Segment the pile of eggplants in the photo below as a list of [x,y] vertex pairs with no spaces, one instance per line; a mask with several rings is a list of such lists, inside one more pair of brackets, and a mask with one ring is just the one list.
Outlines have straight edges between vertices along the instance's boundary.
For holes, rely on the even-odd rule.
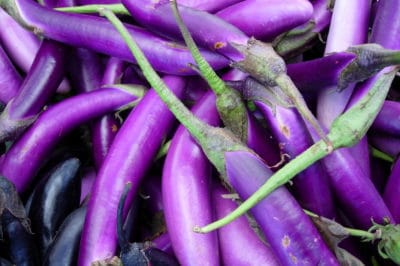
[[[400,137],[400,97],[396,73],[400,62],[400,2],[396,0],[191,0],[176,0],[176,11],[170,0],[0,0],[0,257],[0,265],[373,265],[400,265]],[[348,145],[337,146],[321,136],[321,132],[329,137],[330,130],[348,132],[349,128],[337,128],[337,119],[355,111],[371,113],[364,124],[350,129],[355,140]],[[250,210],[223,226],[211,227],[233,213],[282,170],[293,174],[260,198]],[[142,61],[104,10],[114,12],[152,67],[143,67]],[[327,146],[324,154],[305,166],[292,164],[320,142]],[[318,128],[299,109],[297,103],[303,100],[316,119]],[[197,58],[184,31],[185,25],[199,51]],[[283,88],[287,84],[299,94],[291,94]],[[366,102],[377,106],[362,105],[368,97],[375,98]]]

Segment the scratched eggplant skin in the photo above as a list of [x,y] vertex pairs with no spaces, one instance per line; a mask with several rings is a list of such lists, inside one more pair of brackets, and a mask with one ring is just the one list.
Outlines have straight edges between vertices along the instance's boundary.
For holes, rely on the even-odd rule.
[[47,248],[52,241],[59,227],[67,216],[79,206],[80,196],[80,179],[78,172],[81,164],[79,159],[75,158],[70,158],[61,162],[48,172],[48,176],[41,182],[38,185],[33,196],[29,214],[32,224],[32,230],[35,234],[40,248],[40,252],[43,257]]

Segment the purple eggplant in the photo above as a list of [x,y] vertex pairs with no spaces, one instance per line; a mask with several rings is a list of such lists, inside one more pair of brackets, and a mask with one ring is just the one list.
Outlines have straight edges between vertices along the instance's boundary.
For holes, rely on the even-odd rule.
[[48,173],[49,176],[39,184],[39,187],[35,191],[32,201],[29,216],[32,222],[32,229],[39,243],[39,249],[43,259],[43,257],[47,249],[53,240],[59,227],[67,216],[70,213],[78,207],[80,202],[80,176],[77,174],[81,163],[77,158],[72,158],[60,163]]
[[332,13],[331,11],[330,0],[316,0],[312,2],[313,8],[313,13],[312,18],[308,22],[293,29],[279,36],[274,40],[273,45],[277,52],[277,53],[286,58],[292,58],[311,48],[315,43],[319,34],[323,32],[329,25],[331,19]]
[[92,92],[72,97],[50,107],[40,115],[33,125],[12,146],[8,152],[1,157],[0,168],[0,172],[15,184],[18,191],[22,192],[27,189],[43,160],[60,138],[82,123],[94,118],[122,107],[137,98],[127,92],[114,88],[105,88]]
[[[212,14],[184,6],[183,4],[178,6],[181,15],[193,38],[198,45],[220,53],[233,60],[241,60],[242,56],[230,43],[246,44],[248,37],[237,28]],[[156,3],[148,0],[136,1],[126,0],[122,0],[122,4],[126,7],[134,19],[143,25],[153,30],[162,35],[166,35],[172,38],[182,40],[180,31],[173,14],[169,1],[160,1]]]
[[307,22],[311,17],[313,12],[313,8],[310,2],[305,0],[288,0],[284,1],[280,0],[245,0],[221,10],[216,13],[217,16],[230,23],[243,31],[246,35],[251,36],[264,41],[271,41],[279,35],[295,27]]
[[[217,232],[203,235],[193,232],[192,229],[196,222],[203,224],[210,223],[213,219],[211,196],[211,184],[210,180],[211,174],[211,166],[201,149],[193,139],[185,128],[181,126],[174,135],[169,149],[163,169],[162,186],[165,218],[173,249],[179,261],[183,265],[219,265]],[[215,125],[219,124],[219,117],[215,105],[215,96],[210,90],[198,102],[193,112],[201,119],[208,123]],[[181,199],[189,197],[186,201]]]
[[7,104],[17,93],[19,89],[22,82],[22,79],[20,75],[17,71],[12,63],[6,53],[0,45],[0,70],[2,74],[0,81],[0,102]]
[[67,216],[59,228],[57,233],[54,238],[54,239],[48,248],[44,257],[43,265],[50,266],[62,265],[63,266],[76,265],[78,257],[80,239],[82,231],[86,213],[86,206],[82,206],[71,213]]
[[[242,216],[228,225],[221,228],[218,231],[221,259],[224,265],[280,265],[268,243],[266,243],[258,236],[256,231],[253,227],[246,216]],[[229,191],[225,189],[220,184],[214,183],[212,190],[213,201],[217,217],[221,218],[231,211],[232,211],[238,206],[233,199],[223,196],[229,196]]]
[[[70,45],[91,49],[97,52],[109,55],[133,62],[135,62],[131,54],[119,35],[110,23],[102,17],[78,14],[73,14],[56,11],[41,6],[31,0],[15,0],[11,1],[1,0],[0,6],[18,17],[21,24],[48,38]],[[188,75],[196,73],[187,65],[194,62],[188,49],[181,44],[158,37],[141,28],[131,25],[127,25],[132,35],[139,39],[140,45],[156,69],[160,72],[179,75]],[[223,56],[202,49],[202,54],[206,59],[216,70],[227,66],[229,62]],[[69,24],[64,22],[69,20]]]
[[43,41],[32,65],[17,94],[7,105],[5,110],[0,117],[0,141],[14,139],[20,135],[33,122],[48,100],[55,92],[64,75],[64,57],[65,49],[60,43],[48,40]]
[[[339,265],[336,259],[324,242],[322,238],[310,219],[303,211],[296,201],[284,187],[280,187],[273,191],[268,197],[264,199],[251,209],[252,214],[264,233],[273,250],[282,265]],[[272,173],[262,160],[248,152],[240,151],[225,152],[227,180],[236,191],[242,199],[246,199],[264,183]]]
[[400,207],[398,203],[398,197],[400,193],[400,173],[399,175],[400,167],[400,160],[398,159],[397,159],[392,168],[390,175],[386,184],[385,189],[383,194],[383,198],[386,204],[390,210],[392,214],[394,219],[393,223],[399,223],[400,221]]
[[389,135],[395,136],[399,136],[400,130],[400,102],[394,101],[386,100],[382,107],[380,112],[374,121],[371,127],[372,130]]
[[[151,164],[165,136],[168,132],[174,120],[172,115],[153,90],[150,90],[130,114],[118,132],[102,166],[99,171],[94,184],[88,207],[88,212],[83,232],[78,265],[90,265],[93,261],[100,260],[110,257],[115,253],[116,247],[116,215],[118,202],[124,186],[128,182],[132,182],[133,187],[132,192],[136,190],[147,169]],[[171,86],[178,97],[182,97],[185,83],[183,80],[177,77],[168,76],[163,79]],[[132,200],[132,195],[128,196],[127,205],[129,206]],[[108,195],[112,195],[111,199]]]
[[2,28],[0,32],[0,39],[5,50],[9,55],[14,63],[26,73],[28,72],[34,60],[36,54],[39,49],[40,45],[40,40],[31,32],[25,29],[16,21],[2,9],[0,9],[0,24]]

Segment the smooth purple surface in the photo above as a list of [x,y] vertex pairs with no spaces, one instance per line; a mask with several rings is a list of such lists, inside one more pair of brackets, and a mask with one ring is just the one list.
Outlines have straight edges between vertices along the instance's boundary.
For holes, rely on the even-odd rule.
[[[229,44],[234,43],[246,45],[248,38],[246,35],[233,25],[212,14],[178,4],[178,9],[183,20],[194,40],[200,46],[218,52],[235,61],[243,59],[243,55]],[[170,1],[159,1],[155,3],[150,0],[122,0],[122,2],[134,19],[140,24],[162,35],[174,38],[175,39],[182,40],[180,31],[171,7]]]
[[[130,51],[116,30],[106,18],[89,15],[60,12],[45,8],[37,4],[31,0],[15,0],[19,13],[24,21],[35,28],[43,36],[74,46],[91,49],[97,52],[120,58],[131,62],[135,61]],[[195,64],[188,49],[180,44],[159,37],[141,28],[131,25],[126,25],[129,31],[135,39],[154,68],[158,71],[165,73],[180,75],[190,75],[196,73],[187,65],[190,63]],[[226,58],[213,52],[201,50],[202,54],[212,67],[219,69],[227,66],[229,62]]]
[[[305,214],[300,206],[291,194],[287,191],[285,187],[279,187],[250,210],[252,214],[262,230],[280,262],[283,265],[339,265],[336,259],[324,242],[322,238],[309,217]],[[270,170],[261,160],[251,153],[242,151],[225,153],[227,177],[229,182],[242,199],[246,199],[260,187],[272,174]]]
[[363,229],[369,229],[372,225],[372,220],[378,223],[383,223],[383,219],[386,217],[393,221],[391,213],[370,178],[364,173],[362,169],[357,163],[356,159],[350,153],[349,149],[338,149],[323,159],[323,162],[327,171],[330,176],[331,184],[332,188],[341,207],[353,224],[358,228]]
[[397,137],[381,133],[375,134],[374,132],[368,136],[369,141],[371,145],[381,151],[394,158],[398,156],[400,153],[400,139]]
[[[313,141],[302,118],[296,110],[292,108],[286,108],[279,106],[275,106],[273,111],[268,105],[261,101],[254,102],[265,118],[270,128],[273,135],[282,146],[282,151],[290,156],[289,160],[294,158],[300,154],[313,144]],[[321,163],[317,162],[300,173],[297,176],[293,181],[293,186],[296,196],[303,207],[320,215],[331,218],[335,217],[335,207],[328,177]]]
[[[194,226],[204,225],[213,221],[213,211],[211,200],[211,165],[202,150],[184,127],[180,126],[173,138],[164,164],[162,182],[162,188],[164,207],[164,214],[169,234],[174,252],[180,264],[185,265],[219,265],[218,243],[217,238],[217,232],[213,232],[205,234],[198,234],[193,231]],[[219,118],[215,103],[215,95],[209,90],[197,103],[193,109],[194,114],[207,123],[214,125],[219,124]]]
[[398,158],[393,165],[392,168],[391,173],[386,184],[385,189],[383,194],[383,198],[386,204],[391,212],[393,216],[394,221],[391,222],[394,223],[400,223],[400,206],[399,202],[400,188],[400,161]]
[[0,32],[0,39],[3,46],[5,50],[10,57],[24,72],[28,72],[34,59],[37,52],[40,46],[40,40],[31,32],[27,30],[21,26],[10,16],[2,9],[0,7],[0,25],[2,30]]
[[396,101],[386,100],[383,105],[381,110],[375,119],[371,127],[371,129],[387,134],[395,136],[400,136],[400,103]]
[[[225,226],[218,229],[218,236],[222,263],[225,265],[235,265],[239,266],[252,265],[256,266],[261,265],[275,266],[280,265],[269,245],[262,240],[259,237],[251,226],[247,217],[246,216],[242,216]],[[221,218],[223,217],[235,209],[237,205],[233,199],[223,197],[231,194],[219,184],[214,184],[212,190],[213,202],[217,218]]]
[[287,65],[287,72],[300,91],[318,93],[331,86],[337,85],[342,70],[355,59],[356,55],[346,52],[341,52],[329,55],[322,58],[290,64]]
[[22,82],[22,78],[7,55],[2,47],[0,45],[0,74],[1,72],[0,79],[0,101],[6,104],[15,96],[20,88]]
[[394,0],[387,0],[383,1],[379,1],[377,5],[377,10],[370,37],[370,42],[374,42],[379,44],[388,49],[395,49],[395,50],[400,48],[400,40],[399,36],[400,26],[400,16],[398,16],[400,9],[400,1]]
[[306,0],[245,0],[221,10],[215,14],[216,15],[240,29],[247,35],[265,41],[271,41],[279,35],[287,31],[308,21],[311,17],[313,13],[313,8],[310,2]]
[[96,117],[115,110],[135,99],[135,97],[128,93],[117,89],[104,89],[72,97],[50,107],[40,115],[33,125],[14,143],[8,152],[1,157],[0,172],[15,184],[19,192],[25,191],[44,159],[58,141],[75,127]]
[[[89,202],[87,216],[82,236],[78,266],[88,266],[94,261],[107,258],[113,256],[117,248],[116,225],[118,203],[122,192],[127,182],[132,182],[132,189],[125,206],[129,206],[141,180],[153,161],[163,140],[174,122],[174,117],[154,91],[150,90],[129,115],[118,132],[97,176]],[[177,97],[182,97],[185,84],[179,77],[166,76],[164,80]]]
[[43,107],[56,90],[64,75],[64,69],[66,48],[59,43],[49,40],[44,40],[41,45],[32,65],[27,75],[24,80],[18,93],[9,105],[9,119],[21,119],[36,115],[41,111]]
[[[335,3],[327,40],[325,48],[325,54],[342,51],[346,50],[349,46],[354,45],[361,44],[366,42],[369,28],[369,21],[371,4],[371,0],[360,0],[356,1],[340,0],[336,0]],[[319,94],[317,105],[317,118],[326,128],[330,128],[332,121],[344,111],[354,88],[354,84],[350,84],[344,91],[338,91],[335,85],[329,90],[324,91]]]

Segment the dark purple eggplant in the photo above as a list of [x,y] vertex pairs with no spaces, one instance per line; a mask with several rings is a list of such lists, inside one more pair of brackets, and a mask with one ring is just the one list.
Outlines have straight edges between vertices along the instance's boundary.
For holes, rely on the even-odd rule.
[[34,235],[30,232],[23,226],[18,218],[14,216],[11,212],[6,209],[3,212],[1,218],[1,223],[5,239],[8,243],[8,251],[11,259],[15,265],[28,266],[32,266],[39,265],[39,251],[35,241]]
[[43,261],[42,265],[51,266],[65,266],[76,265],[78,257],[80,239],[82,231],[86,213],[86,206],[82,206],[71,213],[66,217],[62,224],[59,228],[57,233],[52,243],[48,248]]
[[131,187],[131,183],[127,183],[121,195],[121,198],[118,205],[117,218],[117,222],[118,242],[121,250],[120,255],[121,260],[123,265],[136,266],[142,266],[171,265],[169,266],[179,265],[175,258],[169,254],[161,250],[151,246],[151,244],[141,243],[130,243],[125,235],[123,228],[123,211],[126,199],[129,191]]
[[46,250],[54,238],[59,227],[67,216],[70,213],[79,206],[80,200],[80,176],[77,174],[81,163],[77,158],[71,158],[60,163],[48,173],[48,177],[39,184],[40,187],[37,188],[33,197],[29,215],[32,222],[32,230],[35,234],[37,238],[42,256],[45,254]]

